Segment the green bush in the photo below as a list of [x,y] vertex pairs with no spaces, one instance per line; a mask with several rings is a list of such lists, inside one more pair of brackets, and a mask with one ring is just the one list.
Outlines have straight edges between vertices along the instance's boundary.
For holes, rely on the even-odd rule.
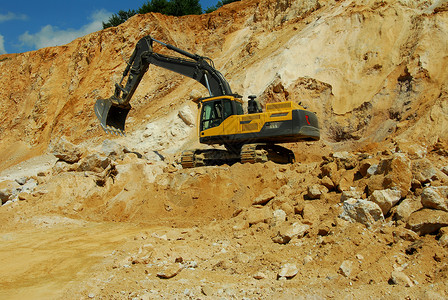
[[142,5],[143,6],[139,8],[138,13],[143,14],[151,12],[156,12],[168,15],[170,7],[169,9],[170,4],[168,0],[150,0],[152,1],[148,1]]
[[202,8],[199,2],[199,0],[172,0],[170,1],[169,2],[169,11],[168,15],[178,16],[189,15],[198,15],[202,14]]
[[110,17],[107,23],[103,22],[103,29],[111,27],[117,26],[123,23],[128,19],[137,13],[136,12],[135,10],[130,10],[126,11],[120,10],[117,14],[113,14],[111,18]]
[[153,12],[161,13],[167,15],[177,16],[190,15],[195,15],[202,14],[202,8],[198,0],[151,0],[144,3],[137,11],[133,10],[124,11],[120,10],[117,14],[113,14],[106,24],[103,21],[103,29],[110,27],[117,26],[125,22],[129,18],[137,13],[142,14]]
[[206,9],[205,13],[209,13],[214,11],[223,6],[224,5],[234,2],[239,1],[241,0],[224,0],[222,1],[218,1],[216,5],[208,8]]

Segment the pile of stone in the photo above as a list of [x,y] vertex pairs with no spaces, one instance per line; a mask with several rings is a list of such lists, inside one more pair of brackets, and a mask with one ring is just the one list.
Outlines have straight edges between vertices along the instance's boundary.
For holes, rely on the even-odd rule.
[[[39,185],[46,182],[52,176],[66,172],[83,172],[85,176],[91,176],[99,186],[103,186],[108,178],[114,177],[117,173],[116,166],[116,161],[122,160],[130,156],[138,158],[143,157],[138,153],[129,150],[115,141],[105,140],[99,150],[90,151],[68,141],[63,137],[54,141],[49,148],[49,152],[57,158],[57,162],[46,171],[40,171],[31,176],[19,176],[16,178],[11,174],[12,180],[5,180],[0,182],[0,199],[2,205],[16,202],[22,200],[29,200],[39,196],[46,192],[38,188]],[[31,164],[30,169],[34,168]]]
[[53,175],[65,172],[83,172],[85,176],[90,176],[94,178],[98,186],[103,186],[108,178],[116,176],[118,172],[116,169],[117,161],[122,161],[128,156],[132,156],[138,158],[142,158],[142,154],[130,150],[124,146],[114,141],[108,140],[104,140],[99,150],[93,151],[89,151],[82,148],[81,146],[72,144],[62,137],[50,146],[51,152],[59,159],[53,168]]
[[[287,191],[287,185],[276,192],[267,190],[254,199],[251,207],[237,210],[234,215],[234,230],[241,230],[254,226],[266,227],[272,234],[272,242],[286,244],[296,239],[300,239],[310,233],[323,236],[328,235],[335,223],[331,217],[325,222],[324,211],[317,211],[313,202],[327,199],[339,195],[341,201],[336,205],[339,219],[364,224],[368,229],[386,224],[413,231],[412,239],[419,235],[439,233],[439,242],[448,245],[448,237],[445,233],[448,228],[448,167],[436,168],[429,159],[398,152],[379,152],[377,156],[339,152],[324,158],[320,166],[318,178],[309,180],[314,184],[309,184],[303,192],[291,190]],[[279,176],[286,172],[286,167],[279,171]],[[286,176],[292,176],[289,172]]]
[[[41,176],[33,176],[31,177],[21,177],[14,180],[8,180],[0,182],[0,200],[2,205],[7,205],[20,200],[25,200],[29,199],[35,195],[35,189],[37,186]],[[44,174],[40,174],[38,175],[44,176]]]
[[407,154],[398,152],[381,154],[379,159],[362,154],[356,155],[345,152],[334,154],[323,162],[321,166],[321,184],[309,188],[308,196],[312,199],[318,198],[327,190],[335,190],[341,193],[342,211],[340,217],[348,221],[361,223],[368,227],[388,219],[398,225],[404,225],[420,235],[435,233],[442,227],[448,226],[448,174],[446,166],[438,169],[426,158],[419,157],[415,158]]

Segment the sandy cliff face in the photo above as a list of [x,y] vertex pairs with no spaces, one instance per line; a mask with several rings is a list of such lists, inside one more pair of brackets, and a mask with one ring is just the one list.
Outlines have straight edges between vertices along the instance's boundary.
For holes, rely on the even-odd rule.
[[[119,27],[100,31],[78,39],[67,45],[20,54],[2,55],[0,66],[2,72],[0,98],[4,113],[4,120],[0,126],[3,141],[0,150],[10,159],[1,163],[5,166],[43,152],[52,139],[63,135],[76,142],[94,142],[103,136],[97,124],[92,108],[94,100],[111,96],[114,82],[118,81],[136,42],[143,36],[148,34],[186,50],[211,57],[230,83],[234,91],[244,95],[257,94],[264,102],[284,100],[302,101],[309,109],[317,112],[321,121],[323,143],[338,143],[339,147],[353,144],[346,141],[356,141],[364,143],[380,142],[389,137],[407,141],[418,135],[422,142],[433,143],[439,138],[447,139],[446,95],[447,67],[447,15],[445,2],[385,1],[243,1],[229,5],[214,13],[200,16],[188,16],[176,19],[158,14],[138,15]],[[143,126],[188,102],[191,90],[197,90],[203,95],[207,95],[205,89],[193,81],[154,67],[150,69],[134,97],[134,122],[128,128],[129,132]]]

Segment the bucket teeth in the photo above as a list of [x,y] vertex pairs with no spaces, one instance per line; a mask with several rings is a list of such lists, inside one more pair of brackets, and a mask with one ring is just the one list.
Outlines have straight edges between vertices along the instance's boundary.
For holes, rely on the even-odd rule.
[[122,136],[126,136],[125,132],[120,129],[109,126],[110,125],[105,126],[101,124],[102,129],[108,134],[113,134]]
[[121,130],[121,129],[113,127],[114,126],[107,125],[105,128],[103,125],[103,129],[107,132],[105,133],[113,134],[117,135],[124,136],[124,131]]

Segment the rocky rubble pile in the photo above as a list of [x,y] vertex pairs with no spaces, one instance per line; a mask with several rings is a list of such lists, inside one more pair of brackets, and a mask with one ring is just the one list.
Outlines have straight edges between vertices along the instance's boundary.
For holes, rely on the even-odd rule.
[[[318,200],[328,201],[336,198],[338,217],[351,222],[358,222],[369,228],[383,224],[391,224],[409,229],[420,235],[435,234],[443,227],[448,226],[447,194],[448,188],[448,174],[446,165],[436,166],[427,158],[414,156],[398,151],[387,151],[371,155],[364,153],[337,152],[328,157],[324,157],[316,180],[308,180],[306,191],[302,187],[286,184],[280,188],[277,195],[269,189],[253,200],[253,206],[238,213],[238,223],[235,228],[245,228],[261,222],[269,223],[276,233],[272,240],[282,244],[288,243],[294,237],[302,237],[312,229],[312,225],[321,222],[325,224],[329,220],[314,219],[320,210],[312,204]],[[324,227],[315,230],[328,233]],[[284,166],[283,172],[291,176]],[[296,217],[300,215],[299,222],[295,221]],[[443,237],[440,242],[445,241],[447,237]]]
[[[0,182],[0,196],[1,204],[8,204],[10,200],[11,202],[19,200],[25,200],[38,184],[38,178],[30,178],[22,177],[17,179],[14,181],[4,181]],[[41,172],[37,175],[43,175]]]
[[[83,281],[78,283],[76,294],[115,297],[129,294],[143,298],[165,294],[168,289],[181,296],[243,297],[276,296],[280,291],[295,295],[316,293],[323,280],[331,286],[350,286],[355,295],[361,296],[365,285],[375,285],[382,291],[387,286],[399,286],[398,292],[407,295],[406,288],[413,288],[414,295],[422,295],[426,282],[443,287],[437,276],[448,276],[448,270],[443,262],[448,255],[447,193],[448,189],[448,157],[439,143],[422,150],[418,146],[404,152],[398,144],[378,152],[336,152],[323,156],[321,160],[282,165],[271,163],[208,167],[183,169],[165,157],[159,161],[154,161],[113,141],[107,140],[97,149],[88,149],[61,139],[51,145],[50,150],[58,160],[49,170],[29,177],[1,183],[3,187],[13,183],[15,187],[1,190],[9,198],[2,207],[4,215],[19,213],[29,215],[48,214],[33,223],[56,227],[58,223],[73,224],[68,218],[101,221],[124,221],[151,225],[123,244],[117,244],[113,253],[103,257],[104,269],[95,270],[94,277],[105,279],[95,286]],[[321,295],[344,295],[341,289]],[[137,284],[122,283],[131,277]],[[51,215],[64,216],[64,220],[58,221]],[[276,287],[268,291],[261,286]],[[204,279],[197,285],[197,276]],[[306,284],[308,290],[297,288]]]
[[[436,167],[426,158],[421,157],[412,159],[405,153],[396,152],[376,159],[370,156],[359,158],[357,163],[353,163],[355,156],[348,154],[333,156],[334,160],[330,160],[322,165],[322,185],[329,189],[337,189],[342,192],[341,199],[343,203],[343,212],[341,216],[346,220],[360,222],[368,227],[378,221],[391,220],[398,225],[403,225],[421,235],[431,233],[435,233],[442,227],[447,226],[448,215],[446,207],[448,174],[446,170],[446,166]],[[339,184],[333,185],[339,180]]]
[[[447,156],[440,156],[437,166],[424,155],[402,152],[397,148],[392,151],[388,150],[374,154],[362,153],[336,152],[324,157],[319,165],[306,164],[280,165],[273,168],[277,170],[275,177],[279,184],[283,183],[275,194],[272,187],[260,188],[260,192],[252,201],[251,206],[236,208],[232,218],[236,223],[233,229],[244,229],[259,223],[268,223],[274,232],[273,241],[282,244],[288,243],[293,237],[302,237],[312,229],[312,225],[324,220],[315,219],[319,210],[314,207],[313,202],[337,199],[334,211],[339,211],[338,216],[347,221],[360,223],[370,228],[379,224],[391,222],[397,226],[403,226],[420,235],[435,234],[443,227],[448,226],[448,165],[441,164]],[[30,177],[21,177],[1,182],[0,196],[4,204],[39,196],[43,196],[46,192],[37,188],[61,174],[66,173],[80,174],[92,178],[98,187],[112,188],[117,175],[135,160],[149,164],[157,170],[150,182],[154,182],[158,174],[166,177],[165,181],[176,182],[178,176],[183,176],[189,172],[193,175],[211,176],[208,172],[184,170],[178,165],[161,161],[166,157],[161,156],[159,163],[150,161],[137,152],[131,151],[116,142],[105,140],[99,150],[88,151],[61,138],[50,146],[50,150],[58,160],[48,172],[40,172]],[[307,178],[297,182],[292,172],[310,172]],[[442,146],[436,145],[429,154],[435,153]],[[268,162],[264,167],[269,168],[275,166]],[[160,177],[156,185],[163,185]],[[317,231],[328,232],[323,227]],[[112,181],[106,186],[108,180]]]
[[[81,174],[86,177],[92,177],[98,186],[103,186],[108,178],[112,178],[116,176],[117,172],[116,167],[118,161],[122,162],[128,156],[139,158],[143,157],[139,152],[132,151],[116,142],[109,140],[105,140],[99,148],[89,150],[82,146],[71,143],[64,138],[53,141],[49,148],[49,154],[55,157],[54,164],[29,176],[21,176],[2,181],[0,181],[0,196],[3,204],[9,204],[21,200],[25,200],[31,197],[38,197],[48,192],[40,188],[54,177],[62,173],[73,172],[73,174]],[[9,177],[15,177],[12,173]]]
[[[403,152],[397,147],[376,153],[358,152],[336,152],[322,158],[320,162],[297,163],[290,165],[261,164],[206,167],[186,170],[174,168],[159,174],[153,185],[161,187],[172,186],[184,182],[188,185],[178,185],[180,189],[197,190],[192,196],[197,205],[205,195],[196,188],[204,182],[212,182],[216,178],[234,193],[239,192],[240,201],[232,210],[232,215],[218,219],[214,218],[207,224],[177,228],[174,222],[171,229],[147,231],[134,237],[132,247],[113,253],[110,257],[114,278],[108,286],[109,297],[125,292],[119,286],[119,282],[130,275],[145,282],[146,289],[131,284],[124,294],[145,299],[157,295],[166,295],[167,289],[182,297],[256,297],[262,295],[269,298],[282,293],[293,296],[319,293],[323,283],[327,286],[350,287],[351,295],[362,296],[367,285],[376,296],[384,295],[388,285],[397,287],[392,293],[405,297],[411,295],[421,298],[443,298],[442,294],[434,290],[428,295],[424,284],[430,283],[443,291],[443,281],[448,275],[444,261],[448,255],[447,193],[448,179],[447,168],[448,156],[439,155],[435,144],[423,156],[410,152]],[[236,182],[227,182],[242,169],[250,170],[254,177],[245,175],[244,187],[258,191],[252,194],[244,193]],[[164,203],[165,216],[185,216],[183,205],[172,200]],[[320,294],[337,297],[345,294],[340,289]],[[219,205],[220,195],[207,199]],[[228,205],[234,204],[236,199],[226,195]],[[190,176],[203,178],[199,181],[187,181]],[[164,218],[163,214],[159,214],[159,224]],[[270,286],[273,290],[267,290],[262,287]],[[377,286],[382,292],[375,291]],[[308,288],[297,288],[304,285]]]

